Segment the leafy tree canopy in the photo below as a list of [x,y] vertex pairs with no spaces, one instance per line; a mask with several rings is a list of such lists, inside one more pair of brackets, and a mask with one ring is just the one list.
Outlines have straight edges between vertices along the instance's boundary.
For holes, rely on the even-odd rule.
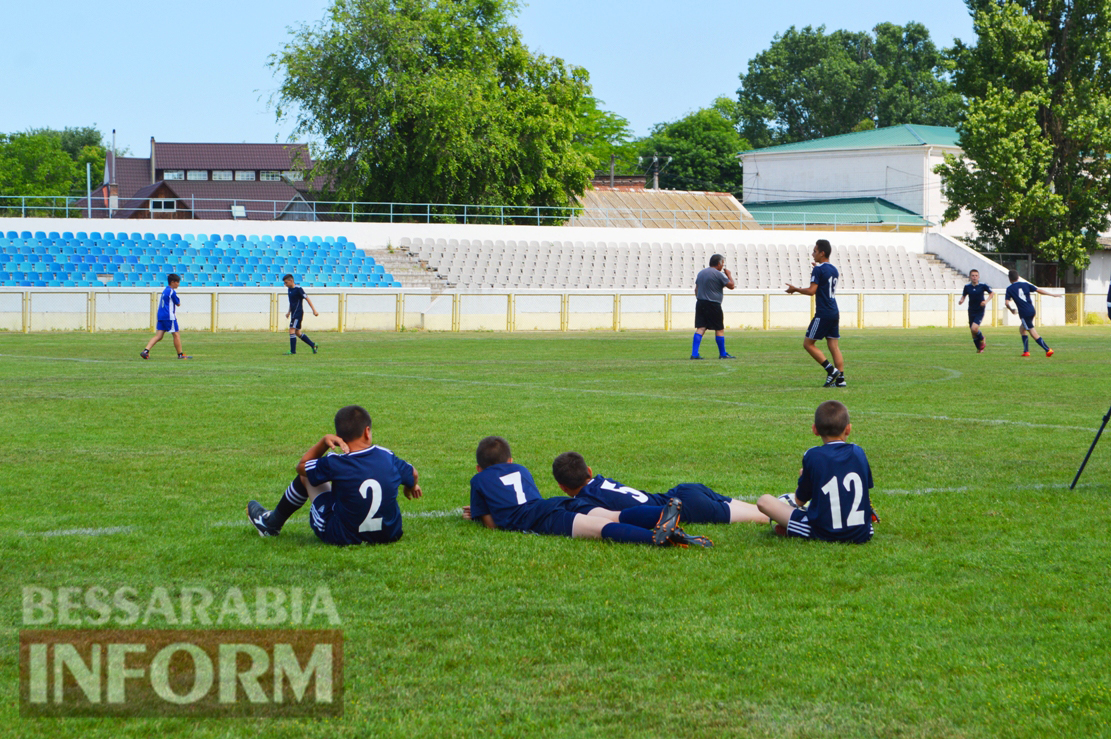
[[597,161],[595,166],[598,171],[608,172],[612,155],[616,174],[626,174],[637,171],[636,148],[628,121],[624,117],[599,108],[604,102],[592,96],[582,96],[577,113],[573,140],[577,149]]
[[1080,267],[1085,266],[1099,234],[1107,229],[1111,195],[1111,6],[1103,0],[1075,0],[1066,4],[1055,0],[968,0],[978,41],[970,47],[959,43],[954,50],[956,87],[969,99],[967,116],[959,128],[963,155],[937,167],[949,205],[944,218],[952,221],[966,208],[977,225],[979,246],[1030,254]]
[[827,34],[824,27],[789,28],[784,34],[775,36],[770,47],[749,61],[748,73],[740,75],[741,85],[738,91],[740,131],[756,148],[906,123],[929,125],[956,125],[963,104],[948,78],[951,66],[945,55],[935,47],[925,26],[912,22],[904,26],[888,23],[877,24],[872,33],[837,30]]
[[[694,112],[675,122],[656,125],[649,136],[636,142],[637,150],[646,166],[653,155],[660,157],[662,170],[659,176],[660,188],[665,189],[699,190],[740,193],[742,188],[742,173],[737,154],[752,147],[736,130],[737,104],[728,97],[720,97],[708,108]],[[668,156],[672,160],[664,167]]]
[[92,164],[93,184],[99,184],[103,175],[106,152],[100,132],[94,126],[58,130],[44,128],[9,134],[0,134],[0,195],[83,195],[86,189],[85,164]]
[[340,197],[377,201],[538,205],[565,205],[585,188],[597,161],[575,145],[576,115],[590,90],[586,71],[528,51],[508,18],[517,10],[516,0],[335,0],[324,22],[298,29],[289,43],[270,62],[282,79],[275,106],[279,118],[289,116],[296,122],[295,132],[316,140],[318,164]]

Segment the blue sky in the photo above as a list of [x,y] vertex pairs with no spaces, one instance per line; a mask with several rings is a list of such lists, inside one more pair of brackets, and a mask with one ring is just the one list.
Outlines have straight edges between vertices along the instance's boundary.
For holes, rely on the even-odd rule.
[[[53,2],[8,3],[5,9],[5,42],[0,49],[0,132],[96,124],[105,133],[116,127],[120,146],[147,157],[151,135],[160,141],[259,142],[287,140],[291,125],[277,122],[267,103],[278,83],[266,61],[289,40],[288,28],[320,20],[329,4],[328,0],[203,0],[172,4],[120,0],[111,4],[57,0]],[[936,0],[931,3],[867,0],[845,3],[798,0],[754,3],[695,0],[532,0],[515,18],[526,44],[534,50],[589,69],[595,95],[605,101],[605,108],[626,117],[637,135],[646,134],[654,124],[675,120],[724,94],[733,96],[750,58],[769,46],[773,36],[791,26],[826,25],[828,29],[866,30],[881,22],[923,22],[938,46],[948,46],[954,37],[974,41],[971,20],[963,0]]]

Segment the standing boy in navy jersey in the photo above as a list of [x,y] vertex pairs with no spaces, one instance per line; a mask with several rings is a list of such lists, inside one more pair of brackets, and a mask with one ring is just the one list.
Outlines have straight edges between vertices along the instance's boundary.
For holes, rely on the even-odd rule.
[[183,353],[180,336],[180,331],[176,315],[176,309],[181,303],[176,291],[181,281],[180,276],[175,273],[167,275],[167,286],[161,294],[157,315],[156,333],[140,353],[142,359],[149,359],[151,347],[161,341],[167,332],[171,333],[178,359],[190,359]]
[[1029,357],[1029,339],[1027,334],[1033,337],[1045,352],[1047,357],[1051,357],[1055,353],[1040,336],[1034,327],[1036,312],[1031,294],[1038,293],[1053,297],[1062,297],[1039,288],[1027,282],[1019,282],[1019,277],[1017,271],[1012,269],[1008,273],[1008,277],[1011,283],[1006,290],[1005,303],[1012,314],[1017,314],[1020,318],[1020,333],[1023,344],[1023,357]]
[[289,309],[285,317],[290,318],[289,331],[290,351],[286,354],[291,355],[296,354],[296,346],[298,337],[311,347],[313,354],[317,354],[318,346],[306,335],[302,333],[303,309],[303,301],[308,303],[315,317],[319,315],[317,311],[303,289],[295,284],[293,274],[285,274],[282,280],[288,291]]
[[988,285],[979,283],[979,271],[974,269],[969,272],[970,283],[964,286],[963,293],[958,305],[964,304],[965,298],[969,299],[968,316],[970,330],[973,342],[980,354],[986,347],[986,341],[980,329],[985,313],[986,304],[993,298],[993,292]]
[[540,533],[578,538],[606,539],[620,542],[653,544],[659,546],[713,546],[705,537],[688,535],[677,527],[681,505],[676,499],[663,506],[642,505],[622,511],[603,510],[568,497],[543,498],[527,468],[513,462],[508,442],[503,437],[489,436],[481,440],[476,451],[477,473],[471,480],[470,505],[463,508],[463,519],[480,522],[487,528]]
[[420,498],[422,494],[416,469],[389,450],[372,443],[371,418],[364,407],[352,405],[339,409],[334,418],[335,435],[327,434],[304,455],[297,465],[298,478],[293,481],[274,510],[268,511],[253,499],[247,505],[247,515],[261,536],[277,536],[288,518],[310,498],[310,527],[324,543],[340,545],[391,543],[402,537],[402,519],[397,500],[399,486],[408,499]]
[[[820,239],[816,243],[812,253],[815,264],[812,271],[811,284],[805,289],[788,284],[785,292],[816,296],[815,314],[808,328],[803,348],[828,372],[824,387],[846,387],[843,358],[839,349],[839,309],[834,295],[840,272],[829,262],[832,248],[828,240]],[[817,348],[816,342],[825,338],[833,363],[828,362],[821,350]]]
[[666,505],[671,497],[681,501],[680,523],[709,524],[724,524],[744,522],[768,523],[768,518],[753,504],[736,500],[719,494],[703,484],[695,483],[683,483],[664,493],[648,493],[626,486],[615,480],[594,474],[581,454],[571,451],[558,455],[553,462],[553,475],[562,492],[581,502],[587,502],[601,509],[622,510],[641,505]]
[[873,514],[869,493],[873,483],[870,467],[862,448],[845,441],[852,429],[847,408],[840,402],[831,400],[820,404],[815,413],[812,431],[822,439],[824,445],[810,448],[804,455],[794,498],[807,509],[797,508],[776,496],[764,494],[757,502],[758,508],[776,522],[785,529],[785,536],[851,543],[866,543],[873,535]]

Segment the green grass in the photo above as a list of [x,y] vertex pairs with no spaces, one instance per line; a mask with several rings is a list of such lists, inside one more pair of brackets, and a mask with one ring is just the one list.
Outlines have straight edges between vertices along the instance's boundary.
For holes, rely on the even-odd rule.
[[[0,336],[0,493],[4,514],[0,528],[0,735],[80,737],[649,736],[718,737],[1023,737],[1111,735],[1111,619],[1107,583],[1111,437],[1098,446],[1076,492],[1067,488],[1108,406],[1109,338],[1105,327],[1046,329],[1057,356],[1021,359],[1017,330],[988,330],[988,352],[977,356],[965,329],[845,332],[848,389],[822,390],[823,372],[802,352],[800,332],[729,332],[734,362],[689,362],[689,332],[561,335],[315,333],[322,354],[287,357],[284,334],[184,334],[191,362],[175,362],[167,340],[147,363],[137,358],[147,334],[49,334]],[[317,542],[300,512],[277,539],[261,540],[242,518],[246,500],[275,504],[302,452],[326,432],[339,405],[363,403],[373,415],[375,439],[418,467],[425,497],[401,503],[405,514],[458,510],[467,500],[476,442],[485,434],[505,435],[546,494],[557,494],[549,466],[555,454],[575,448],[597,472],[654,492],[688,480],[746,499],[792,489],[817,403],[831,396],[845,401],[854,417],[852,439],[866,450],[875,475],[874,503],[883,519],[871,544],[855,547],[776,539],[766,526],[691,527],[715,539],[713,550],[683,551],[485,531],[457,516],[408,516],[403,541],[387,547],[331,548]],[[18,716],[17,662],[21,588],[28,585],[151,589],[320,586],[333,592],[346,638],[346,714],[330,720],[29,719]],[[44,536],[44,531],[132,526],[117,534]]]

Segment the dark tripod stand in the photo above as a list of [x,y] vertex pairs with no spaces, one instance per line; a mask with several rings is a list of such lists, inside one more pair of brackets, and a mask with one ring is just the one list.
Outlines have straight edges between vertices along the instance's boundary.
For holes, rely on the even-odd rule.
[[1075,477],[1070,486],[1070,490],[1074,489],[1100,437],[1111,418],[1111,407],[1103,417],[1102,423]]

